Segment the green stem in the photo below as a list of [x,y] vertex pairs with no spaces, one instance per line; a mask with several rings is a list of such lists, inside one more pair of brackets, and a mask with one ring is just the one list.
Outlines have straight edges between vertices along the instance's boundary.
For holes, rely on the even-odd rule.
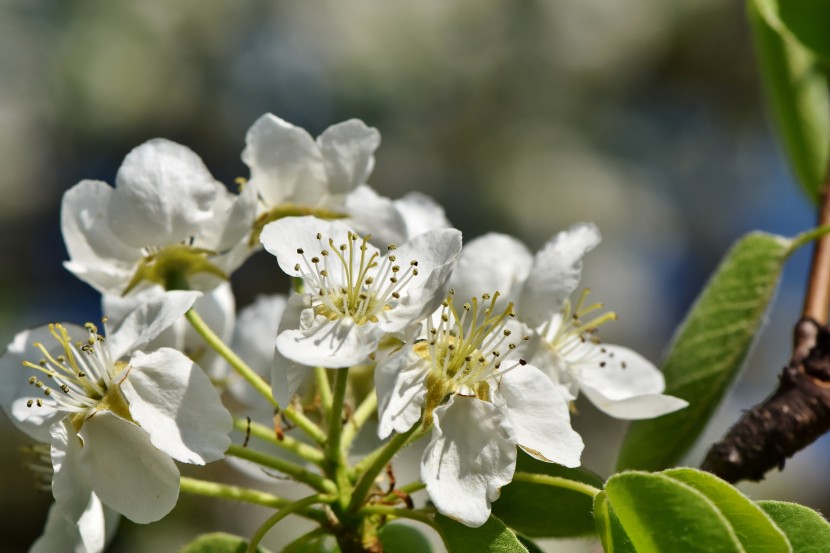
[[343,427],[343,410],[348,380],[348,368],[336,370],[329,422],[329,433],[327,445],[327,456],[331,466],[331,474],[336,481],[339,494],[338,498],[340,505],[344,507],[348,504],[351,485],[348,474],[348,468],[341,442]]
[[293,407],[289,406],[281,411],[282,415],[297,427],[299,428],[319,444],[322,445],[327,442],[327,435],[319,426],[309,419],[302,413],[298,411]]
[[274,406],[279,406],[273,396],[269,384],[259,375],[252,369],[212,331],[194,309],[189,309],[185,316],[197,332],[205,341],[209,345],[223,357],[239,375],[252,385],[256,391],[260,394]]
[[232,444],[226,452],[226,455],[232,456],[248,460],[266,467],[274,469],[287,475],[301,482],[305,483],[321,492],[332,493],[336,492],[336,487],[333,482],[319,475],[309,471],[291,462],[250,449]]
[[327,370],[322,367],[314,367],[314,373],[324,417],[328,415],[332,407],[332,392],[328,377]]
[[354,467],[355,474],[362,474],[353,491],[348,510],[356,511],[365,500],[372,488],[378,475],[386,466],[394,455],[403,447],[409,443],[410,439],[417,433],[418,438],[422,435],[420,421],[405,433],[395,435],[390,441],[370,454]]
[[255,553],[260,542],[267,532],[275,525],[290,514],[303,511],[305,509],[317,503],[328,503],[332,501],[334,497],[320,494],[316,494],[295,502],[283,508],[266,520],[257,530],[251,538],[247,549],[247,553]]
[[561,477],[539,474],[520,472],[516,472],[513,477],[513,481],[533,483],[566,489],[587,495],[592,498],[596,496],[601,490],[585,483]]
[[274,429],[262,424],[244,419],[234,419],[234,428],[245,433],[250,432],[251,436],[290,452],[295,455],[309,462],[320,465],[325,461],[325,456],[321,451],[290,436],[284,435],[282,439],[277,437]]
[[343,408],[345,400],[346,389],[348,381],[348,368],[335,370],[335,380],[329,420],[328,455],[330,459],[336,459],[340,457],[341,445],[341,438],[343,430]]
[[[201,480],[182,476],[180,480],[180,492],[203,496],[236,501],[260,505],[273,508],[283,508],[292,504],[293,500],[287,499],[257,490],[236,486]],[[304,509],[296,514],[320,523],[326,523],[326,518],[323,512],[312,509]]]
[[405,518],[417,521],[436,529],[437,529],[433,517],[435,510],[411,510],[379,505],[368,505],[360,509],[360,514],[375,515],[380,515],[397,518]]
[[360,429],[375,412],[377,407],[377,398],[376,391],[373,389],[358,407],[353,414],[348,424],[344,429],[341,442],[344,450],[348,451],[350,446]]

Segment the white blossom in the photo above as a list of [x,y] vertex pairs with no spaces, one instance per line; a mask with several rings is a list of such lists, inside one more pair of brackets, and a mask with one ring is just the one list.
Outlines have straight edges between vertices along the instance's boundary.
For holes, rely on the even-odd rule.
[[282,217],[312,215],[326,219],[345,219],[350,227],[360,234],[369,234],[382,243],[403,241],[406,236],[406,224],[392,201],[379,195],[366,184],[374,166],[374,153],[380,143],[380,133],[359,120],[353,119],[330,126],[316,140],[304,130],[270,113],[259,118],[248,131],[242,159],[250,168],[249,186],[255,188],[260,200],[253,241],[265,225]]
[[630,349],[600,343],[596,333],[601,325],[616,318],[614,313],[595,314],[603,305],[587,303],[588,291],[584,291],[574,306],[568,298],[578,286],[582,268],[582,257],[600,242],[599,230],[592,224],[580,223],[555,236],[534,256],[523,244],[511,237],[499,234],[488,234],[472,241],[466,245],[451,280],[452,286],[461,293],[478,293],[482,289],[499,289],[516,304],[518,318],[536,331],[535,348],[529,355],[531,361],[548,375],[570,399],[575,399],[580,390],[602,411],[616,418],[627,419],[653,418],[685,407],[688,402],[662,393],[665,388],[664,376],[652,363]]
[[279,327],[276,344],[278,350],[271,382],[277,402],[284,406],[304,375],[302,366],[346,367],[367,361],[385,334],[402,332],[406,326],[430,313],[440,302],[453,265],[461,250],[461,233],[454,229],[442,229],[423,233],[397,247],[391,244],[384,255],[364,237],[360,237],[340,221],[325,221],[312,217],[291,217],[272,222],[262,232],[261,240],[266,250],[275,255],[282,270],[291,276],[301,278],[304,283],[303,293],[291,296]]
[[16,426],[40,442],[51,443],[52,491],[59,509],[71,521],[80,521],[87,509],[91,491],[105,505],[138,523],[150,523],[166,515],[177,502],[179,473],[173,460],[199,465],[222,458],[230,442],[228,435],[232,422],[210,381],[198,366],[180,352],[165,347],[145,354],[142,349],[190,309],[200,292],[169,292],[133,310],[106,340],[91,323],[83,327],[66,324],[54,324],[19,333],[0,360],[0,404]]
[[71,259],[64,264],[70,271],[102,293],[121,295],[150,284],[158,284],[168,289],[188,287],[205,290],[215,287],[245,260],[250,250],[246,239],[254,220],[256,205],[254,191],[244,190],[239,196],[229,193],[224,186],[213,178],[199,157],[186,147],[164,139],[155,139],[138,146],[127,155],[118,172],[114,188],[101,181],[84,180],[65,193],[62,204],[61,223],[64,240]]
[[450,296],[436,314],[428,319],[419,338],[410,342],[400,351],[378,364],[375,375],[379,404],[379,436],[384,439],[393,432],[404,433],[422,419],[425,428],[432,424],[432,435],[421,462],[421,476],[430,498],[440,513],[473,527],[483,525],[490,515],[490,503],[498,498],[500,488],[511,481],[515,469],[517,445],[539,460],[578,467],[583,446],[581,438],[570,426],[567,403],[548,377],[518,355],[525,337],[515,322],[511,303],[501,313],[495,310],[498,294],[491,297],[485,294],[457,310]]

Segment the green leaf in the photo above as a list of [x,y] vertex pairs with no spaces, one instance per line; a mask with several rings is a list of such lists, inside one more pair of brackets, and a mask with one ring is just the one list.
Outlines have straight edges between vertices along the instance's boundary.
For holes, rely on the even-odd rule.
[[821,68],[817,56],[794,39],[782,20],[804,26],[806,31],[792,30],[797,34],[808,35],[817,34],[827,48],[830,37],[827,27],[830,17],[830,4],[825,0],[806,0],[810,4],[821,4],[825,16],[816,18],[797,16],[798,13],[807,14],[799,7],[805,3],[790,0],[779,5],[775,0],[751,0],[748,4],[748,15],[752,28],[764,86],[777,128],[792,170],[808,196],[816,202],[830,159],[830,92],[828,88],[827,72]]
[[689,468],[669,469],[662,474],[689,485],[709,498],[726,518],[746,551],[754,553],[793,553],[785,534],[762,509],[739,491],[726,482],[712,474]]
[[637,553],[749,553],[742,547],[729,522],[710,499],[690,486],[664,475],[639,472],[626,472],[611,477],[606,484],[607,497]]
[[[178,553],[245,553],[249,544],[246,539],[226,533],[217,532],[208,534],[201,535],[195,540],[181,549]],[[257,548],[257,553],[268,553],[266,549]]]
[[527,549],[523,546],[515,534],[510,530],[496,517],[491,516],[485,524],[478,528],[471,528],[442,515],[436,515],[437,526],[449,553],[528,553]]
[[776,501],[761,501],[757,503],[784,532],[789,540],[794,553],[826,553],[830,539],[830,524],[817,512],[804,506],[792,503]]
[[827,31],[827,25],[830,20],[830,4],[825,0],[788,0],[784,1],[776,0],[756,0],[760,12],[771,25],[783,33],[788,32],[798,41],[819,57],[830,61],[830,35]]
[[[493,514],[498,517],[509,527],[519,533],[531,537],[575,537],[591,535],[596,531],[591,513],[592,509],[592,498],[582,493],[546,485],[518,481],[514,481],[502,488],[499,499],[493,503]],[[585,483],[601,489],[604,481],[598,476],[584,469],[569,469],[556,464],[539,461],[520,451],[517,461],[516,471],[557,476]]]
[[527,549],[528,553],[545,553],[538,545],[534,543],[531,539],[517,533],[517,537],[521,544]]
[[607,500],[606,492],[602,492],[594,498],[594,517],[598,534],[605,553],[636,553],[633,545],[627,535],[613,509],[610,505]]
[[690,406],[659,418],[633,422],[622,445],[617,464],[618,470],[627,469],[660,470],[676,465],[702,432],[742,367],[764,319],[764,315],[776,289],[784,262],[790,253],[804,242],[804,234],[793,241],[778,236],[762,233],[751,233],[742,238],[728,253],[681,325],[662,368],[666,381],[665,393],[687,400]]
[[434,549],[424,534],[417,528],[403,524],[397,523],[392,523],[384,525],[380,532],[379,536],[385,552],[390,553],[432,553]]

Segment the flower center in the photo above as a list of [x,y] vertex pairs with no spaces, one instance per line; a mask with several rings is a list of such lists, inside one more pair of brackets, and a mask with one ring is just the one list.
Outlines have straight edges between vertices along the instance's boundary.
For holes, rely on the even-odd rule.
[[[577,304],[572,307],[570,300],[566,300],[561,312],[553,317],[542,329],[540,333],[549,347],[567,363],[569,370],[577,370],[579,363],[593,362],[605,353],[604,348],[598,347],[601,343],[596,334],[600,326],[606,323],[617,319],[617,315],[613,312],[606,312],[593,318],[586,322],[585,316],[603,308],[603,304],[599,303],[586,305],[587,298],[590,293],[590,289],[584,289]],[[598,362],[604,365],[603,360]]]
[[208,259],[217,253],[204,248],[194,247],[191,240],[185,243],[171,245],[159,248],[146,248],[147,253],[140,261],[136,270],[122,294],[126,295],[144,281],[148,281],[163,286],[166,290],[189,289],[188,277],[200,273],[206,273],[211,274],[223,280],[228,280],[228,275]]
[[[501,312],[494,311],[499,292],[492,295],[485,294],[464,304],[460,316],[453,303],[453,290],[442,304],[439,320],[435,325],[431,318],[426,320],[428,337],[415,343],[413,347],[415,354],[429,364],[430,371],[426,378],[427,395],[425,402],[424,426],[428,426],[432,421],[432,412],[448,395],[456,393],[476,397],[484,401],[490,401],[491,385],[496,385],[499,377],[520,366],[527,365],[522,358],[503,367],[503,363],[518,343],[510,340],[512,333],[506,326],[515,315],[512,302]],[[527,341],[530,337],[522,336],[520,341]]]
[[[85,342],[73,342],[66,328],[59,324],[50,324],[48,329],[59,345],[61,353],[54,355],[41,343],[35,341],[34,346],[45,356],[36,363],[24,360],[23,365],[36,370],[43,374],[54,383],[52,388],[35,376],[29,377],[29,383],[40,390],[50,401],[49,406],[70,415],[74,428],[78,431],[92,409],[107,409],[127,420],[131,420],[127,402],[114,380],[115,376],[125,367],[124,363],[112,361],[107,350],[103,345],[105,339],[94,324],[88,322],[85,326],[90,334]],[[40,398],[27,400],[28,407],[43,407],[46,403]]]
[[346,214],[323,208],[306,206],[297,204],[286,203],[275,206],[269,208],[257,218],[253,225],[251,235],[249,239],[249,245],[252,247],[259,244],[259,239],[262,231],[267,224],[285,217],[315,216],[320,219],[331,220],[342,219],[349,216]]
[[380,259],[380,253],[368,243],[369,236],[361,238],[349,230],[345,243],[336,244],[332,238],[328,238],[326,247],[322,233],[317,233],[316,237],[320,248],[319,255],[308,256],[302,248],[296,249],[302,260],[293,267],[297,272],[304,268],[304,279],[311,290],[312,305],[315,315],[321,315],[332,321],[350,317],[358,326],[370,322],[378,322],[378,316],[381,312],[394,309],[410,281],[419,274],[417,260],[411,260],[404,272],[394,256],[395,245],[388,245],[388,255]]

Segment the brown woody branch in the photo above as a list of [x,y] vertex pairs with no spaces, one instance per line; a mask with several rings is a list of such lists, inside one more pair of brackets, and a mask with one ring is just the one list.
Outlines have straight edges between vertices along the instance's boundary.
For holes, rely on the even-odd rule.
[[[783,468],[786,459],[807,446],[830,430],[830,328],[826,327],[830,298],[830,236],[826,235],[818,240],[814,250],[802,318],[795,326],[792,358],[779,378],[779,386],[773,395],[744,414],[721,441],[711,447],[701,467],[730,482],[742,480],[761,480],[768,471],[776,467]],[[830,225],[830,177],[822,188],[819,225]]]

